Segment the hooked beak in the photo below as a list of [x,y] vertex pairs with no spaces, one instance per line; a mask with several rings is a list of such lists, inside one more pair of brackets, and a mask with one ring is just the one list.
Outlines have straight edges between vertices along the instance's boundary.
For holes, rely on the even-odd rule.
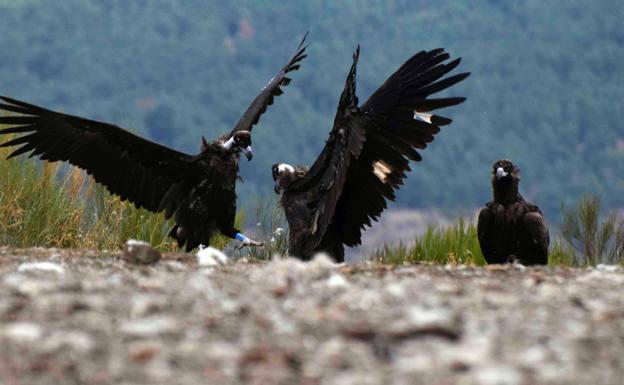
[[251,146],[247,146],[246,148],[241,149],[241,150],[249,162],[250,161],[251,161],[253,157],[253,155],[252,151]]
[[274,189],[275,193],[279,195],[281,192],[281,188],[279,183],[280,182],[276,180],[274,185]]
[[509,173],[505,172],[503,168],[499,167],[496,171],[496,178],[499,179],[500,179],[507,176],[508,174]]

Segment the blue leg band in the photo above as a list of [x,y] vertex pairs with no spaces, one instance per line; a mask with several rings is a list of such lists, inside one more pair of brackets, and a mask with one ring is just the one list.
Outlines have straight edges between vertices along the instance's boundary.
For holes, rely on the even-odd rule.
[[240,241],[243,242],[247,241],[248,239],[248,238],[244,236],[244,235],[240,233],[236,233],[235,238]]

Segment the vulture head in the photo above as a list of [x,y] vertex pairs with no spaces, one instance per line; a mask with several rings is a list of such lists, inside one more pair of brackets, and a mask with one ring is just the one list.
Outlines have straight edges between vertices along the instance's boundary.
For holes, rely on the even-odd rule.
[[303,167],[297,167],[284,163],[277,163],[272,166],[272,176],[275,183],[274,186],[274,190],[278,195],[291,184],[291,183],[300,178],[305,174],[307,170]]
[[251,146],[251,132],[243,130],[244,131],[237,131],[226,141],[222,143],[223,147],[228,150],[232,150],[236,152],[242,152],[249,162],[253,157]]
[[510,160],[506,159],[502,159],[495,162],[492,167],[492,183],[494,187],[507,185],[512,184],[517,186],[520,179],[519,174],[519,170]]

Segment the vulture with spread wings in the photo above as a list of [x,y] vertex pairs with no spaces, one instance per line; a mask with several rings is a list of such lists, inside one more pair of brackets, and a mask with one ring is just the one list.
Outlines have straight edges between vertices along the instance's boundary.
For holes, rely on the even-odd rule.
[[226,236],[240,240],[243,245],[261,245],[241,234],[235,227],[236,201],[235,187],[239,169],[239,158],[241,151],[249,161],[252,157],[251,146],[251,130],[276,96],[283,94],[282,88],[290,83],[287,73],[297,70],[305,56],[305,45],[306,33],[294,54],[256,97],[230,133],[208,143],[202,136],[201,151],[196,155],[182,153],[142,138],[114,125],[56,112],[6,97],[1,97],[0,110],[16,113],[11,116],[0,116],[0,125],[10,125],[0,131],[0,135],[28,133],[0,145],[0,147],[20,146],[10,154],[9,158],[26,153],[51,162],[66,161],[84,170],[114,194],[152,212],[163,212],[166,218],[175,217],[175,224],[170,233],[180,246],[189,251],[201,244],[208,245],[211,237],[217,230]]
[[361,244],[361,233],[365,225],[371,226],[371,220],[377,220],[387,204],[386,200],[394,200],[396,191],[410,169],[408,160],[421,161],[421,156],[415,149],[424,149],[443,125],[449,124],[452,120],[433,114],[433,110],[458,104],[466,99],[461,97],[429,99],[431,95],[446,89],[466,78],[469,72],[442,78],[459,64],[460,59],[445,63],[450,56],[441,49],[419,52],[402,65],[364,104],[359,105],[355,91],[356,67],[359,56],[359,46],[353,56],[353,63],[340,98],[332,130],[322,152],[310,168],[281,163],[273,165],[272,171],[276,193],[282,193],[281,200],[289,225],[289,254],[308,260],[315,252],[325,251],[339,261],[344,260],[344,245],[353,246]]

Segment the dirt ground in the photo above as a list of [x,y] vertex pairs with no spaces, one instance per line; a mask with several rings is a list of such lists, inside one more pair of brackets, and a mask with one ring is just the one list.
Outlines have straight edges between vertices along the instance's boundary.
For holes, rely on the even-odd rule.
[[485,384],[624,384],[624,269],[610,266],[587,269],[525,268],[521,266],[492,266],[485,268],[416,265],[397,267],[369,265],[339,266],[321,257],[307,264],[291,259],[260,263],[233,262],[216,268],[200,267],[191,255],[169,255],[153,267],[132,266],[113,256],[90,251],[0,248],[0,384],[333,384]]

